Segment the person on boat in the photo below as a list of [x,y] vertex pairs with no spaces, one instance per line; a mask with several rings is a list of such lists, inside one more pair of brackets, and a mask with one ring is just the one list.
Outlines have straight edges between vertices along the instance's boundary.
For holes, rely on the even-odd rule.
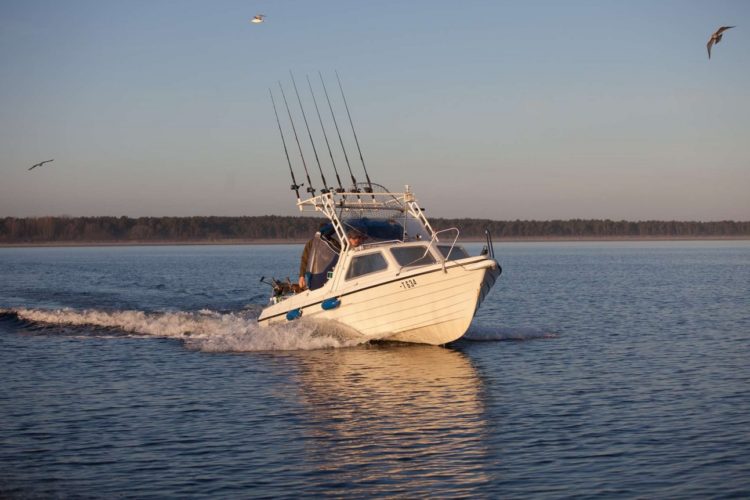
[[322,287],[327,279],[327,274],[333,267],[337,261],[340,250],[340,245],[337,239],[334,237],[335,233],[333,227],[330,223],[321,223],[320,228],[310,240],[306,243],[301,257],[300,264],[298,285],[301,290],[309,289],[312,290]]
[[350,228],[347,233],[347,237],[349,244],[350,248],[355,248],[361,245],[367,240],[368,236],[357,228]]
[[[328,278],[328,274],[337,263],[341,248],[339,241],[333,237],[333,228],[328,224],[322,224],[320,229],[305,245],[301,258],[300,264],[298,285],[301,290],[307,289],[314,290],[323,286]],[[347,239],[350,247],[355,248],[361,245],[367,239],[367,235],[356,228],[350,228],[347,232]]]

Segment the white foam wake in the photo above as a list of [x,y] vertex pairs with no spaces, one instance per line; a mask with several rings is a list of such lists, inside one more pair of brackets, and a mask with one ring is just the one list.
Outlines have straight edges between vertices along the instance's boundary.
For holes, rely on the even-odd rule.
[[197,312],[148,312],[131,310],[115,311],[60,309],[49,310],[20,308],[13,310],[0,310],[0,313],[13,314],[22,320],[34,323],[73,327],[97,327],[117,330],[138,336],[181,339],[188,348],[210,352],[232,352],[278,350],[301,350],[351,346],[365,342],[356,333],[331,323],[320,323],[304,320],[261,328],[255,317],[248,317],[247,312],[226,313],[204,310]]
[[472,325],[462,339],[474,341],[518,340],[526,340],[550,338],[556,338],[558,335],[552,332],[540,330],[532,328],[519,327],[515,328],[504,328]]

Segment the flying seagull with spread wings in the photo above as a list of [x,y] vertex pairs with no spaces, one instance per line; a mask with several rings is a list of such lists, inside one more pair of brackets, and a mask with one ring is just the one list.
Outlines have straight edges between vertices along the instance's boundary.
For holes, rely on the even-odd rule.
[[50,160],[43,161],[32,166],[27,170],[31,170],[35,168],[43,165],[50,162],[54,161],[54,159],[50,159]]
[[712,34],[707,44],[708,58],[711,59],[711,49],[714,44],[720,42],[722,38],[724,31],[736,26],[721,26],[716,32]]
[[255,15],[251,22],[256,24],[263,23],[266,16],[262,14],[257,14],[259,15]]

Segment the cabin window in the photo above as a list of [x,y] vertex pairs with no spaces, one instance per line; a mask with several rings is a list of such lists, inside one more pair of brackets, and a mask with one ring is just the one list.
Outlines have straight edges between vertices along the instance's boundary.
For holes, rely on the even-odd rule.
[[444,258],[448,260],[457,260],[469,257],[468,253],[460,246],[453,246],[452,251],[450,245],[437,245],[440,251]]
[[397,247],[390,250],[399,265],[404,266],[417,266],[433,264],[437,262],[430,252],[427,251],[427,247],[423,245],[419,246]]
[[346,275],[347,280],[355,278],[387,269],[388,264],[381,252],[375,252],[377,253],[372,253],[353,257]]

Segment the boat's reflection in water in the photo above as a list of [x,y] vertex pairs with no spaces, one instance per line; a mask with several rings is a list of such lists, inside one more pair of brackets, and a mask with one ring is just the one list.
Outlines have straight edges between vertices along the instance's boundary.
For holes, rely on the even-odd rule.
[[488,485],[487,468],[486,428],[481,382],[469,359],[458,351],[434,346],[382,344],[356,348],[305,352],[300,377],[300,397],[308,411],[304,426],[308,431],[305,448],[308,465],[315,473],[316,492],[345,494],[403,494],[408,492],[437,490],[443,494],[468,495]]

